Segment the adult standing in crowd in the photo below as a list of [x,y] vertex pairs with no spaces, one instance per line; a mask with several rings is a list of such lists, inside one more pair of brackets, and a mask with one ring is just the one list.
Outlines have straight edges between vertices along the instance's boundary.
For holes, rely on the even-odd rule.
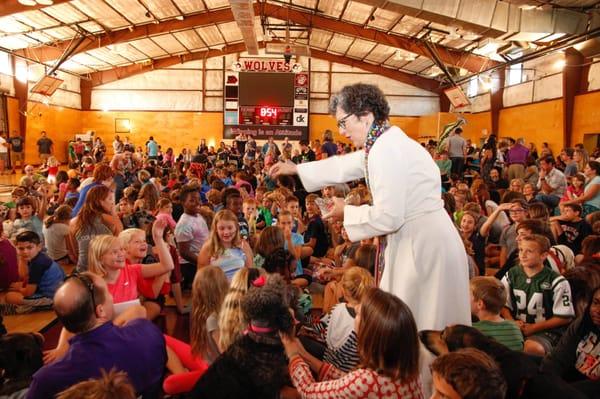
[[24,169],[24,139],[17,131],[13,131],[12,136],[8,140],[10,145],[11,155],[11,160],[12,172],[14,175],[15,171],[17,162],[19,162],[19,165],[22,170]]
[[159,159],[158,158],[159,146],[152,136],[150,136],[148,141],[146,144],[148,159],[153,160]]
[[338,146],[334,143],[333,138],[333,132],[330,130],[326,130],[324,133],[322,149],[322,157],[324,158],[328,158],[337,155],[338,150]]
[[121,154],[119,153],[123,152],[124,147],[124,143],[123,143],[118,135],[116,135],[114,140],[112,144],[114,153],[117,154]]
[[467,156],[467,149],[466,140],[461,136],[462,130],[460,127],[455,129],[454,134],[450,136],[447,140],[446,148],[449,154],[449,156],[452,162],[451,174],[461,175],[464,169],[466,154]]
[[8,157],[9,145],[4,132],[0,132],[0,174],[4,174],[6,169],[8,165]]
[[53,142],[47,135],[46,131],[42,131],[40,139],[37,142],[39,157],[43,164],[45,164],[47,160],[53,153]]
[[529,155],[529,149],[523,145],[524,141],[521,137],[516,142],[511,138],[511,145],[507,153],[506,163],[508,166],[508,180],[510,181],[517,178],[522,179],[525,174],[525,166],[527,158]]
[[365,178],[372,193],[373,205],[352,206],[345,204],[343,199],[336,197],[329,216],[342,218],[349,238],[354,242],[378,236],[387,236],[384,264],[380,264],[376,278],[381,278],[379,287],[396,295],[408,304],[414,315],[419,329],[442,329],[448,325],[460,323],[470,324],[470,315],[467,256],[461,238],[444,209],[441,197],[441,180],[439,170],[427,151],[397,127],[388,125],[389,106],[381,90],[374,85],[356,84],[344,87],[330,102],[330,111],[335,115],[341,133],[352,140],[353,144],[364,149],[347,155],[296,165],[290,162],[275,164],[270,171],[273,176],[298,174],[305,188],[311,192],[327,186]]

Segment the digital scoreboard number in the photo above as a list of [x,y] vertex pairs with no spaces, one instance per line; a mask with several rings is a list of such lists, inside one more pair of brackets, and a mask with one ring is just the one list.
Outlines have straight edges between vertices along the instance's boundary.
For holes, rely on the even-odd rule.
[[292,140],[308,139],[309,89],[309,72],[291,73],[283,68],[278,68],[279,60],[255,62],[240,61],[236,71],[226,71],[224,91],[224,138],[234,138],[241,133],[251,135],[258,139],[265,139],[271,137],[278,139],[288,138]]
[[289,126],[293,125],[293,107],[265,106],[258,106],[256,107],[241,107],[242,118],[241,119],[242,124],[268,125],[281,126]]
[[278,113],[278,108],[276,107],[261,107],[259,108],[258,109],[258,113],[261,118],[275,118],[276,120]]

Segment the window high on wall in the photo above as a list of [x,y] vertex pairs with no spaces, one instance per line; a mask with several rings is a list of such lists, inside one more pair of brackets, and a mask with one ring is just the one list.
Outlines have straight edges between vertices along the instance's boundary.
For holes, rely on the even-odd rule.
[[7,75],[12,75],[12,68],[10,55],[8,53],[0,52],[0,73]]
[[467,91],[467,96],[469,97],[473,97],[477,95],[479,87],[478,76],[474,76],[470,78]]
[[[507,82],[507,86],[515,85],[524,82],[523,69],[523,63],[520,63],[509,66],[508,73]],[[511,58],[518,58],[522,56],[522,53],[517,53]]]

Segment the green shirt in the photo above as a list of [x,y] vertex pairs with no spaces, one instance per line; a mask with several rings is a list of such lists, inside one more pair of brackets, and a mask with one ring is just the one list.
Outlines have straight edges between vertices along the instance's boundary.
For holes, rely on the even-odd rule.
[[444,160],[440,159],[435,161],[435,162],[439,168],[442,175],[450,175],[452,165],[452,161],[450,159]]
[[510,269],[502,280],[508,294],[506,306],[511,312],[514,318],[530,324],[541,322],[555,316],[569,318],[574,316],[574,309],[572,304],[570,284],[565,278],[548,267],[543,267],[541,271],[529,278],[525,273],[522,266],[518,265]]
[[484,321],[486,320],[473,323],[473,326],[487,336],[493,338],[500,343],[508,347],[509,349],[517,351],[523,351],[524,339],[522,334],[515,322],[505,320],[500,322]]

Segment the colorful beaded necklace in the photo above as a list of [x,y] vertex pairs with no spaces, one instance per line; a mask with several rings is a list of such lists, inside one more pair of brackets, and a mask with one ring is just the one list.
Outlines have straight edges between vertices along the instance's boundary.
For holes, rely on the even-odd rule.
[[368,157],[371,149],[378,138],[390,127],[388,123],[378,124],[373,122],[367,134],[364,148],[365,152],[365,179],[368,187],[370,188],[369,184],[368,161]]
[[[379,137],[388,130],[390,126],[387,121],[382,124],[373,123],[367,134],[364,148],[365,152],[365,178],[367,186],[370,189],[368,166],[368,157],[371,149]],[[374,274],[377,286],[379,285],[385,266],[384,257],[387,241],[385,236],[380,236],[378,242],[377,251]]]

